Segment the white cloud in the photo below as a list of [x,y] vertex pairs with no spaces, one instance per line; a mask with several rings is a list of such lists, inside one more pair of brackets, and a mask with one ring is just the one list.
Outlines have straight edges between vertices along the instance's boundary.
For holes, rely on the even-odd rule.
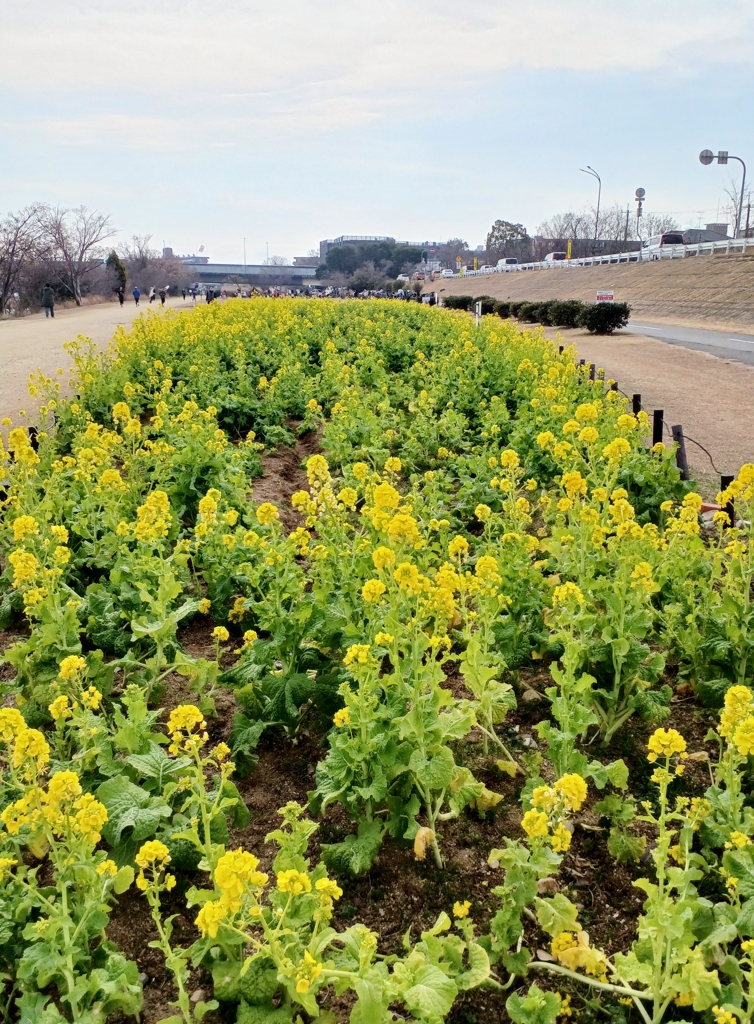
[[198,113],[226,104],[251,122],[271,117],[301,123],[310,118],[315,129],[363,123],[419,97],[461,88],[470,81],[509,71],[512,89],[519,69],[594,71],[655,70],[664,76],[716,61],[747,60],[754,42],[754,8],[749,0],[622,0],[436,0],[429,6],[417,0],[324,0],[292,0],[274,5],[267,0],[227,0],[217,9],[197,0],[138,0],[114,6],[109,0],[76,1],[26,0],[4,24],[0,84],[26,95],[77,96],[79,103],[110,105],[114,97],[130,93],[149,104],[149,116],[159,123],[161,105],[198,105]]

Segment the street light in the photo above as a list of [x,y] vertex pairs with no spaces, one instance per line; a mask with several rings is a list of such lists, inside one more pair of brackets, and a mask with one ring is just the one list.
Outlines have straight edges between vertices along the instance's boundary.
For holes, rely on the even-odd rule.
[[580,168],[581,172],[586,173],[594,177],[598,180],[598,198],[595,222],[595,249],[597,244],[601,194],[601,179],[598,173],[589,165],[587,165],[587,169]]
[[720,164],[727,164],[730,159],[738,160],[742,165],[743,170],[738,212],[734,237],[738,237],[740,230],[742,215],[742,208],[746,179],[746,166],[742,158],[729,154],[728,151],[719,151],[716,156],[710,149],[704,149],[699,155],[700,162],[704,165],[710,165],[715,159]]

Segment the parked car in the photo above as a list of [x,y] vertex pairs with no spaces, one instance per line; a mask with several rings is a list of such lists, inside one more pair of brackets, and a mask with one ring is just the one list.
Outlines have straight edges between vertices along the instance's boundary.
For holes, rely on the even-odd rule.
[[502,258],[497,261],[497,268],[502,269],[508,266],[514,266],[518,265],[518,259],[514,257],[510,257],[506,258]]
[[563,261],[567,259],[567,252],[552,252],[545,255],[543,262],[545,264],[552,264],[558,262]]
[[479,273],[494,273],[496,269],[493,265],[484,265],[479,268]]
[[454,270],[449,269],[443,269],[441,273],[441,278],[451,278],[455,276]]

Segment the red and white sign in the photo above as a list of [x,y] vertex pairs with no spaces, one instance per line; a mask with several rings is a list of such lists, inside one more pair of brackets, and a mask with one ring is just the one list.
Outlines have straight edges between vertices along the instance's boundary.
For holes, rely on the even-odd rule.
[[596,303],[612,303],[615,301],[614,296],[614,291],[610,290],[602,290],[597,292],[596,299]]

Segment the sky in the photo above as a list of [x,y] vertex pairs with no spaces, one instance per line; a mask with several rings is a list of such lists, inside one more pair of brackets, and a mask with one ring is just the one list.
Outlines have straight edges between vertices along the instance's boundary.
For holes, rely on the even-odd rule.
[[180,253],[203,251],[213,261],[243,262],[261,262],[268,254],[293,258],[340,234],[385,235],[416,242],[460,237],[480,245],[495,218],[521,222],[532,232],[552,213],[581,209],[596,201],[596,182],[578,169],[591,164],[603,178],[602,204],[631,204],[636,187],[646,188],[645,212],[672,213],[684,227],[716,220],[726,200],[722,189],[741,171],[740,164],[701,166],[700,149],[725,149],[750,161],[754,182],[754,123],[749,106],[754,84],[754,3],[750,0],[376,0],[226,0],[221,4],[181,0],[67,0],[0,0],[4,32],[0,68],[0,215],[37,200],[64,207],[87,206],[110,214],[119,241],[145,234]]

